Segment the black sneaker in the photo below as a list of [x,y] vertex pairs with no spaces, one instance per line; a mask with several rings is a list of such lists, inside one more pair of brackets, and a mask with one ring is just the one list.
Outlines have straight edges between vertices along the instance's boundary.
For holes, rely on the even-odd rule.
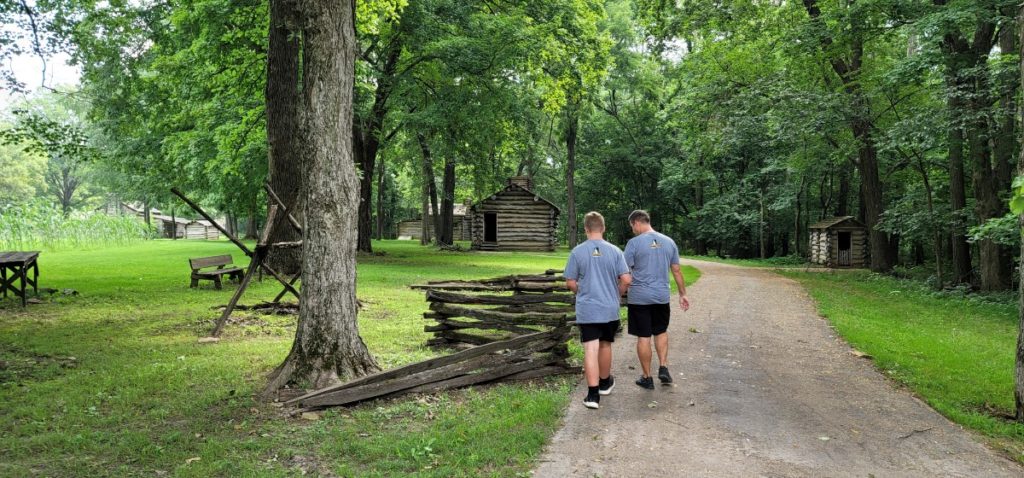
[[591,409],[598,409],[599,407],[600,396],[599,393],[589,392],[583,402],[584,406]]
[[639,386],[646,389],[651,390],[655,388],[652,377],[644,377],[642,376],[634,382]]
[[610,375],[610,376],[604,379],[600,379],[599,384],[599,395],[609,395],[614,387],[615,384],[614,377]]
[[673,380],[671,374],[666,366],[660,366],[659,369],[658,375],[660,382],[664,385],[671,384]]

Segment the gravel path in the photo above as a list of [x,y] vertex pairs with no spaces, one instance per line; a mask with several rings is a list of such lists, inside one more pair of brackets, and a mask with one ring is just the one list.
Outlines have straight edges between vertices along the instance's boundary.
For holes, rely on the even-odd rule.
[[574,393],[563,423],[540,460],[535,476],[670,477],[678,476],[855,477],[938,476],[973,477],[1024,477],[1024,469],[976,442],[973,437],[882,376],[869,361],[854,356],[849,348],[817,314],[813,302],[797,283],[767,271],[699,261],[683,261],[700,269],[703,276],[690,291],[693,307],[685,314],[673,305],[669,357],[676,384],[647,392],[632,383],[639,374],[633,337],[624,335],[615,342],[612,370],[618,381],[612,394],[602,398],[600,410],[586,410],[581,403],[585,388],[582,382]]

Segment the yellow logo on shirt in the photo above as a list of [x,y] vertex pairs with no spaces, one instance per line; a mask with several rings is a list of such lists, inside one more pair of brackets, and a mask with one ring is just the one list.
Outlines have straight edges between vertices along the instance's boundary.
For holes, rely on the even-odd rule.
[[661,248],[661,245],[657,242],[656,238],[654,241],[653,239],[651,246],[650,244],[650,248],[655,249]]
[[599,248],[597,247],[595,247],[595,248],[591,255],[593,257],[601,257],[602,255]]

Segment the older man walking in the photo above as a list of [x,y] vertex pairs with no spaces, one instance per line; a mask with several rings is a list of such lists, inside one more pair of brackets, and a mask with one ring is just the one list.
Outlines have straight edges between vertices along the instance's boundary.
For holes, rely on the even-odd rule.
[[670,319],[670,306],[671,294],[668,279],[669,271],[673,276],[678,288],[680,309],[688,311],[689,303],[679,263],[680,259],[677,246],[671,238],[654,230],[650,223],[650,215],[644,210],[634,210],[628,218],[635,237],[628,241],[624,252],[625,260],[632,273],[632,283],[628,291],[628,333],[637,337],[637,353],[642,369],[642,376],[635,381],[638,386],[647,389],[655,389],[651,372],[652,352],[651,347],[652,337],[659,361],[658,378],[664,386],[673,381],[668,368],[668,337],[667,330]]

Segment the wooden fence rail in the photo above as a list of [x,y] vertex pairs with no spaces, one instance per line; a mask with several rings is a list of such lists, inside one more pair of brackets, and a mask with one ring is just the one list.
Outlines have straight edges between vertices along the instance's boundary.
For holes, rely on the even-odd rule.
[[[366,400],[410,393],[432,392],[501,380],[524,379],[556,374],[579,373],[579,367],[570,364],[567,344],[572,332],[574,295],[556,292],[564,289],[563,279],[553,270],[537,276],[508,276],[478,281],[445,281],[413,286],[414,289],[425,289],[430,311],[423,316],[437,324],[424,327],[435,335],[427,344],[463,349],[457,352],[371,375],[343,384],[311,392],[286,402],[307,409],[314,409],[351,404]],[[451,291],[485,291],[489,294],[479,295],[456,293]],[[512,295],[495,295],[498,291],[512,292]]]

